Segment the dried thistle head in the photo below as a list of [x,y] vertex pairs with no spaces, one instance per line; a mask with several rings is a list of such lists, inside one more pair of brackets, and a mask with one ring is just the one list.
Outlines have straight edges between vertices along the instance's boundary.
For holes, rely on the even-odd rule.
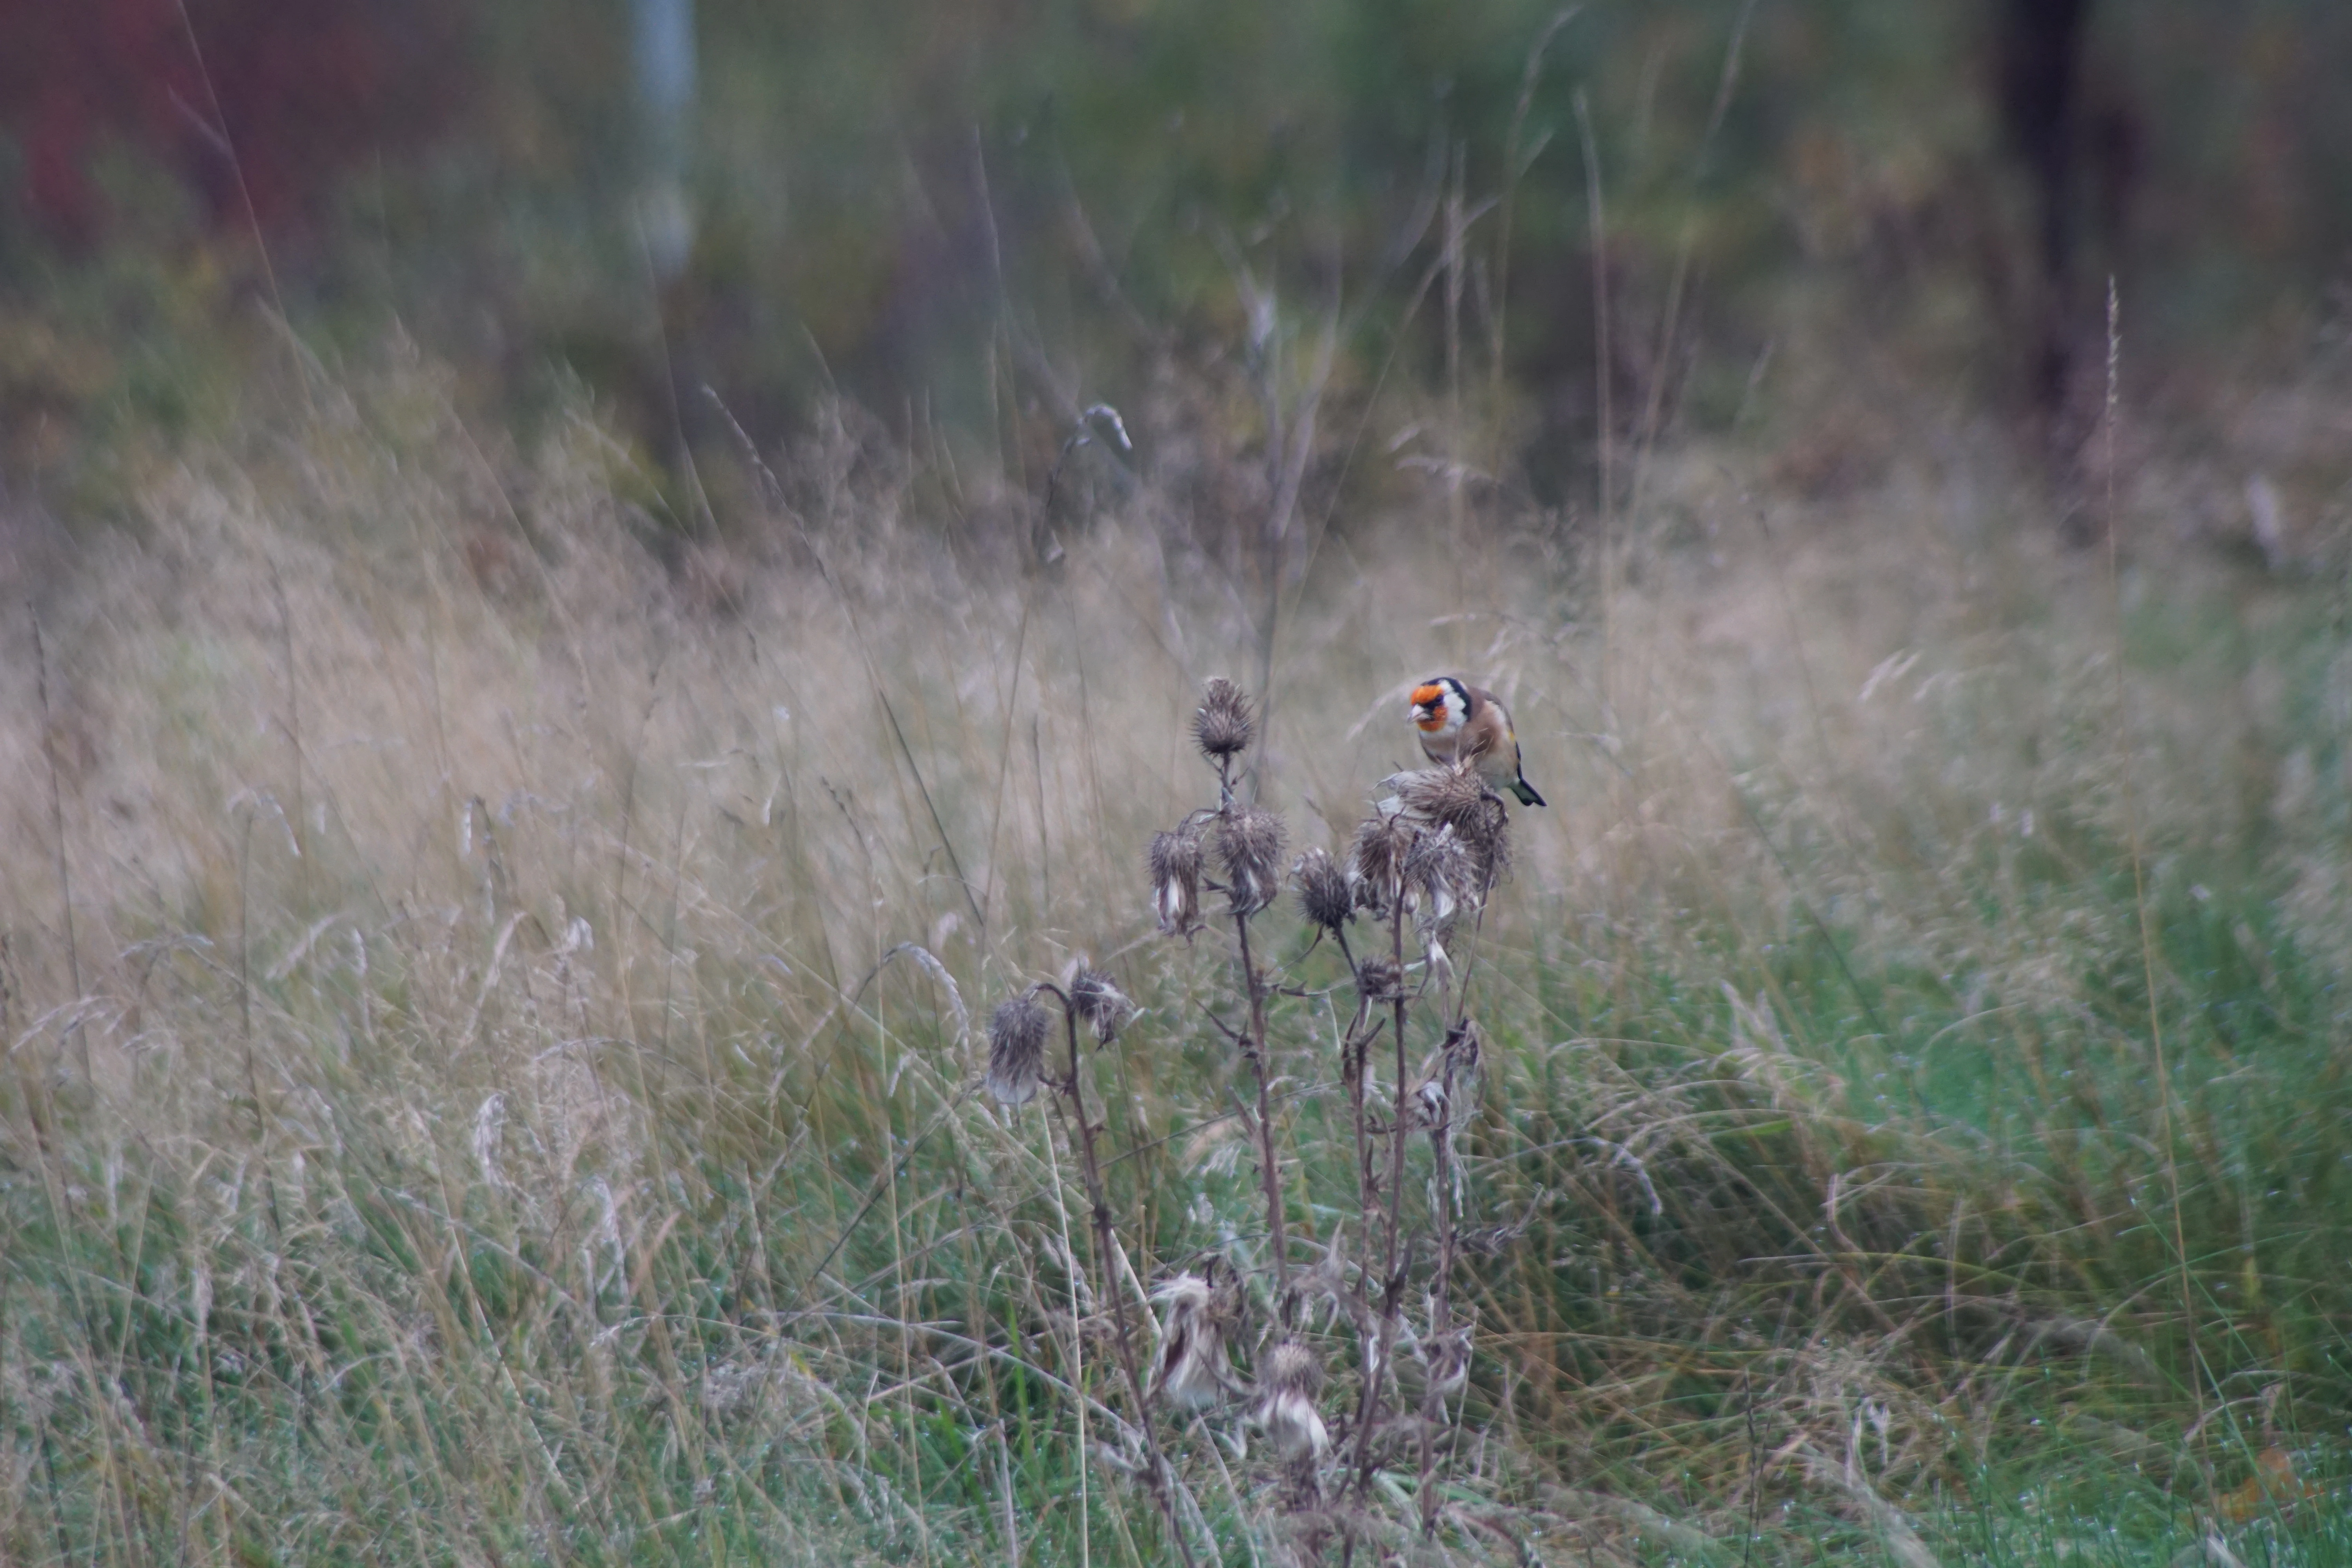
[[1355,914],[1355,892],[1344,869],[1328,852],[1320,848],[1309,848],[1294,864],[1292,874],[1299,890],[1302,911],[1310,923],[1335,933]]
[[1199,887],[1202,867],[1202,850],[1197,829],[1181,827],[1173,831],[1155,833],[1149,848],[1149,867],[1152,883],[1154,910],[1161,931],[1170,935],[1189,936],[1199,928]]
[[1414,826],[1398,815],[1381,814],[1366,819],[1360,826],[1350,848],[1348,871],[1360,902],[1377,917],[1385,917],[1402,895],[1403,863],[1413,843]]
[[1033,993],[1025,992],[997,1005],[987,1026],[991,1054],[984,1085],[990,1094],[1002,1103],[1016,1106],[1034,1098],[1041,1079],[1045,1047],[1051,1019]]
[[1465,906],[1475,906],[1484,896],[1477,864],[1466,846],[1449,825],[1418,831],[1400,869],[1403,903],[1425,930],[1443,930]]
[[1383,781],[1392,793],[1381,808],[1407,820],[1434,827],[1450,827],[1470,855],[1477,882],[1477,896],[1483,898],[1508,869],[1509,853],[1507,807],[1474,770],[1443,766],[1401,773]]
[[1067,987],[1071,1005],[1079,1018],[1088,1025],[1099,1043],[1108,1044],[1115,1040],[1118,1031],[1140,1010],[1108,974],[1082,963]]
[[1323,1386],[1324,1373],[1320,1361],[1307,1346],[1291,1339],[1276,1345],[1268,1354],[1257,1382],[1258,1399],[1251,1419],[1265,1431],[1277,1454],[1286,1461],[1318,1460],[1329,1449],[1328,1433],[1314,1404]]
[[1213,847],[1225,876],[1232,913],[1253,915],[1274,902],[1280,887],[1280,861],[1287,829],[1279,815],[1258,807],[1234,805],[1219,817]]
[[1152,1391],[1187,1410],[1201,1410],[1217,1404],[1232,1384],[1224,1346],[1239,1321],[1237,1291],[1221,1290],[1213,1283],[1215,1270],[1213,1259],[1206,1276],[1186,1272],[1157,1289],[1152,1299],[1164,1306],[1160,1350],[1154,1366]]
[[1415,1359],[1422,1364],[1424,1392],[1443,1401],[1449,1400],[1465,1386],[1472,1356],[1471,1331],[1465,1323],[1438,1337],[1416,1341],[1412,1348]]
[[1403,992],[1403,972],[1391,958],[1381,956],[1366,959],[1358,965],[1356,979],[1359,988],[1367,999],[1375,1003],[1383,1003],[1394,1000]]
[[1192,724],[1193,735],[1205,758],[1220,763],[1247,749],[1254,736],[1255,720],[1251,703],[1238,687],[1222,676],[1208,680]]
[[1477,773],[1467,769],[1446,766],[1410,771],[1392,775],[1382,782],[1404,816],[1433,823],[1454,821],[1473,810],[1487,792]]
[[1347,1255],[1344,1222],[1335,1226],[1330,1241],[1322,1247],[1322,1256],[1310,1266],[1293,1271],[1278,1309],[1279,1321],[1304,1328],[1312,1328],[1319,1318],[1327,1330],[1343,1319],[1360,1331],[1374,1326],[1373,1310],[1357,1297]]
[[1458,836],[1473,862],[1478,900],[1482,900],[1508,873],[1510,862],[1509,821],[1507,809],[1501,799],[1490,792],[1482,792],[1475,808],[1445,823]]
[[1465,1018],[1449,1028],[1443,1046],[1443,1071],[1447,1082],[1455,1084],[1465,1083],[1478,1074],[1482,1060],[1482,1045],[1480,1033],[1475,1021]]

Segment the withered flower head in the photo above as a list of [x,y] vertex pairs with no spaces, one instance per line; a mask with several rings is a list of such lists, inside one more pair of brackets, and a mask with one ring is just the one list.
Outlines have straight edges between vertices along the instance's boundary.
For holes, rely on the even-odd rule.
[[1481,1037],[1475,1022],[1465,1018],[1450,1028],[1445,1037],[1443,1047],[1444,1070],[1448,1082],[1465,1083],[1478,1073],[1482,1058]]
[[1185,1409],[1201,1410],[1216,1404],[1226,1390],[1230,1377],[1224,1349],[1226,1338],[1239,1321],[1231,1291],[1219,1291],[1203,1276],[1187,1272],[1158,1288],[1152,1297],[1164,1305],[1161,1338],[1152,1381],[1153,1391]]
[[1358,967],[1357,983],[1364,997],[1375,1003],[1383,1003],[1394,1000],[1402,993],[1403,983],[1402,972],[1394,961],[1385,956],[1365,959]]
[[1454,822],[1474,810],[1487,792],[1477,773],[1468,769],[1447,766],[1415,770],[1392,775],[1382,783],[1391,790],[1404,814],[1421,820],[1434,822]]
[[1413,826],[1396,815],[1377,815],[1361,822],[1350,849],[1349,873],[1360,902],[1377,916],[1385,916],[1402,893],[1402,871],[1413,840]]
[[1400,870],[1404,903],[1425,929],[1444,928],[1465,904],[1475,904],[1483,895],[1476,865],[1466,846],[1449,825],[1418,832]]
[[1108,974],[1082,964],[1071,982],[1068,992],[1071,1004],[1078,1017],[1089,1026],[1099,1043],[1108,1044],[1116,1038],[1118,1031],[1139,1010]]
[[1490,792],[1482,794],[1475,807],[1458,817],[1448,819],[1447,824],[1462,841],[1473,862],[1476,899],[1483,900],[1503,879],[1509,869],[1510,853],[1508,812],[1501,799]]
[[1298,887],[1302,911],[1311,923],[1336,933],[1354,915],[1354,890],[1344,869],[1328,852],[1318,847],[1307,850],[1293,866],[1293,877]]
[[1213,847],[1226,877],[1232,913],[1248,916],[1272,904],[1280,888],[1280,863],[1286,826],[1277,814],[1261,808],[1234,805],[1219,819]]
[[1254,736],[1254,713],[1249,700],[1236,685],[1221,676],[1208,681],[1192,725],[1194,738],[1203,754],[1214,763],[1245,751]]
[[1199,928],[1199,884],[1202,867],[1202,850],[1197,832],[1188,827],[1155,834],[1149,848],[1149,865],[1152,882],[1154,908],[1160,929],[1165,934],[1187,936]]
[[1465,1323],[1435,1339],[1417,1342],[1412,1350],[1424,1370],[1425,1392],[1443,1401],[1450,1399],[1465,1386],[1472,1353],[1470,1329]]
[[988,1092],[1002,1103],[1016,1106],[1034,1098],[1040,1081],[1045,1045],[1050,1025],[1049,1016],[1031,993],[1024,993],[997,1005],[988,1025],[990,1057],[985,1084]]
[[1474,770],[1446,767],[1400,773],[1386,780],[1397,815],[1418,823],[1451,828],[1469,855],[1476,881],[1475,897],[1483,898],[1507,870],[1509,857],[1507,808]]
[[1255,1423],[1265,1431],[1277,1454],[1286,1461],[1320,1458],[1328,1449],[1328,1434],[1314,1403],[1323,1385],[1323,1367],[1312,1351],[1297,1341],[1285,1341],[1269,1352],[1257,1384],[1259,1399],[1252,1414]]

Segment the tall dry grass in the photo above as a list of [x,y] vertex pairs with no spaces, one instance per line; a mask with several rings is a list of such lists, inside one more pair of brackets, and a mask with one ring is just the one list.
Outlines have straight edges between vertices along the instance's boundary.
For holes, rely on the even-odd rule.
[[[1737,449],[1655,454],[1612,535],[1491,495],[1461,523],[1443,487],[1323,532],[1268,635],[1262,582],[1169,498],[1202,489],[1139,427],[1138,477],[1035,558],[1025,500],[922,462],[849,415],[720,495],[724,527],[656,524],[649,481],[586,413],[530,453],[463,423],[431,369],[398,358],[148,485],[141,525],[93,542],[5,670],[6,963],[0,1531],[9,1560],[1161,1560],[1174,1548],[1259,1563],[1304,1549],[1237,1407],[1158,1424],[1178,1493],[1162,1518],[1139,1477],[1113,1314],[1210,1252],[1265,1263],[1264,1195],[1236,1104],[1257,1091],[1202,1013],[1232,994],[1228,939],[1156,936],[1142,849],[1200,798],[1187,727],[1202,681],[1272,649],[1265,731],[1243,783],[1289,815],[1294,847],[1340,848],[1383,776],[1415,759],[1401,693],[1431,669],[1458,668],[1506,695],[1549,810],[1516,815],[1514,872],[1486,914],[1474,985],[1487,1070],[1463,1145],[1465,1215],[1453,1289],[1473,1325],[1473,1369],[1443,1470],[1381,1470],[1352,1530],[1365,1551],[1526,1560],[1773,1554],[1832,1539],[1914,1552],[2046,1450],[2129,1462],[2217,1529],[2294,1528],[2301,1490],[2231,1502],[2284,1461],[2306,1490],[2341,1467],[2343,1188],[2345,661],[2328,584],[2262,577],[2165,542],[2162,489],[2127,495],[2120,631],[2098,561],[2063,554],[1993,460],[1963,447],[1831,503],[1794,499]],[[982,1009],[1085,959],[1146,1008],[1089,1066],[1122,1279],[1106,1300],[1068,1124],[986,1101]],[[1285,907],[1269,917],[1271,1102],[1297,1267],[1327,1243],[1356,1157],[1334,1038],[1340,964]],[[2168,1029],[2172,1083],[2151,1081],[2150,1018]],[[2158,941],[2144,963],[2132,827]]]

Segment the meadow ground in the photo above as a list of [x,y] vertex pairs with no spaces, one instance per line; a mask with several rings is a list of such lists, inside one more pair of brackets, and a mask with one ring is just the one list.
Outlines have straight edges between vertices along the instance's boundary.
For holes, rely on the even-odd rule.
[[[1948,432],[1852,482],[1808,484],[1737,445],[1660,450],[1605,521],[1397,479],[1381,514],[1309,531],[1266,644],[1263,585],[1205,525],[1173,442],[1139,420],[1139,484],[1099,483],[1038,561],[1024,496],[992,492],[845,416],[696,530],[652,525],[630,458],[584,413],[527,452],[459,421],[431,369],[392,354],[143,481],[137,523],[87,539],[42,599],[42,654],[12,608],[0,709],[5,1069],[0,1076],[0,1556],[13,1563],[1290,1562],[2352,1563],[2352,1083],[2342,981],[2352,949],[2352,678],[2340,561],[2269,568],[2191,541],[2163,464],[2122,476],[2116,553],[2069,549],[1990,442]],[[1418,1140],[1396,1205],[1460,1245],[1444,1290],[1409,1247],[1388,1319],[1427,1340],[1437,1300],[1470,1325],[1468,1377],[1423,1437],[1354,1463],[1368,1338],[1342,1310],[1291,1314],[1326,1368],[1329,1453],[1286,1463],[1255,1394],[1276,1300],[1231,921],[1178,941],[1155,929],[1145,844],[1217,795],[1188,731],[1206,677],[1234,677],[1266,710],[1243,779],[1300,849],[1341,849],[1412,748],[1402,689],[1440,668],[1479,676],[1510,700],[1546,809],[1514,812],[1511,869],[1431,983],[1479,1026],[1483,1070],[1459,1086],[1452,1169]],[[1340,1055],[1351,969],[1285,897],[1255,924],[1288,1268],[1377,1299]],[[1094,1229],[1067,1107],[980,1093],[992,1007],[1086,958],[1143,1008],[1087,1066],[1112,1246]],[[1138,1298],[1215,1256],[1246,1284],[1222,1400],[1147,1417],[1169,1469],[1152,1487],[1118,1326],[1158,1352]],[[1394,1073],[1375,1067],[1371,1135],[1392,1124]],[[1437,1019],[1415,1016],[1408,1071],[1438,1048]]]

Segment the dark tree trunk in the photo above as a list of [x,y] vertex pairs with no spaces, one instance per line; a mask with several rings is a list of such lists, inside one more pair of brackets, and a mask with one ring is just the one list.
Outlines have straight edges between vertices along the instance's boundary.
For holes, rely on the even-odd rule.
[[1994,85],[1997,110],[2005,142],[2031,182],[2037,234],[2029,309],[2026,378],[2027,402],[2046,440],[2059,436],[2072,379],[2070,316],[2076,289],[2075,271],[2079,240],[2077,207],[2084,115],[2084,55],[2091,0],[1995,0]]

